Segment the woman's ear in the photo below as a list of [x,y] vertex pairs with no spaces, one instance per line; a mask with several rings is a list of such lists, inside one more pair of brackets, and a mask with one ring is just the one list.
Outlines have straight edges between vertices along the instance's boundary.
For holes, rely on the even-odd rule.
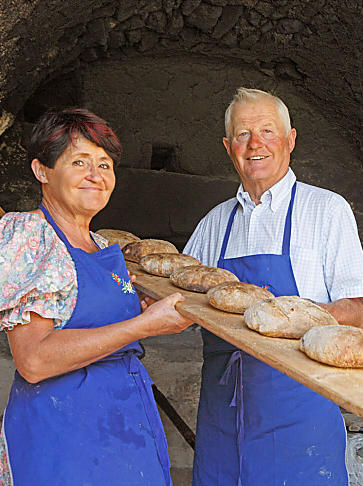
[[37,180],[42,183],[47,183],[48,181],[46,173],[46,167],[37,159],[33,159],[31,163],[31,167],[34,174]]

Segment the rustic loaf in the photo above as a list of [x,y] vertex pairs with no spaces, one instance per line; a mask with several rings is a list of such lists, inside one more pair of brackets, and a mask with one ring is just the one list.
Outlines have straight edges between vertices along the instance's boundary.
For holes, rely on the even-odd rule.
[[140,241],[140,238],[133,234],[129,232],[121,230],[109,229],[100,229],[95,232],[99,234],[108,240],[109,245],[115,244],[117,243],[120,247],[122,249],[129,243],[133,241]]
[[180,268],[192,265],[202,265],[199,261],[193,257],[184,254],[164,253],[156,253],[144,256],[140,261],[140,265],[145,271],[154,275],[165,277],[169,277],[171,273]]
[[306,331],[315,326],[323,326],[337,324],[335,318],[327,311],[311,301],[295,296],[282,296],[258,302],[249,307],[244,314],[244,318],[248,327],[262,334],[273,337],[279,337],[300,339]]
[[274,297],[272,293],[261,287],[243,282],[224,282],[212,288],[206,293],[210,304],[216,308],[227,312],[243,314],[247,308],[257,301]]
[[211,288],[223,282],[230,281],[238,281],[238,278],[231,272],[224,269],[200,265],[192,265],[175,271],[170,276],[170,281],[176,286],[188,290],[197,292],[206,293]]
[[145,240],[135,241],[128,244],[123,248],[123,252],[125,259],[131,261],[139,263],[142,257],[150,254],[159,253],[179,253],[176,247],[171,243],[167,241],[156,239],[143,239]]
[[3,215],[4,217],[5,213],[5,212],[1,207],[0,205],[0,217],[1,219]]
[[300,341],[300,350],[312,359],[320,362],[338,367],[348,368],[363,368],[363,329],[344,325],[330,325],[332,326],[316,327],[311,329],[304,334]]

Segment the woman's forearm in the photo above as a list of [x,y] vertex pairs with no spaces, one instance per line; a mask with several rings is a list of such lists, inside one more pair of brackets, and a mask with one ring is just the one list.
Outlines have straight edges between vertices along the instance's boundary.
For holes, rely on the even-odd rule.
[[[37,333],[36,329],[38,317],[33,316],[28,328],[32,327],[33,338],[26,342],[22,339],[13,341],[9,339],[16,366],[19,372],[27,381],[35,383],[44,379],[78,369],[102,358],[114,352],[128,344],[143,337],[141,332],[137,332],[139,316],[131,320],[102,327],[90,329],[72,329],[50,330],[47,334]],[[13,331],[8,334],[11,337]]]
[[32,313],[30,325],[18,326],[8,333],[11,348],[16,366],[19,372],[27,381],[35,383],[50,377],[66,373],[81,368],[110,354],[136,340],[158,334],[168,334],[180,332],[193,323],[180,315],[175,309],[175,303],[183,298],[180,294],[174,294],[154,304],[142,314],[132,319],[98,328],[86,329],[68,329],[54,330],[50,319],[45,319]]

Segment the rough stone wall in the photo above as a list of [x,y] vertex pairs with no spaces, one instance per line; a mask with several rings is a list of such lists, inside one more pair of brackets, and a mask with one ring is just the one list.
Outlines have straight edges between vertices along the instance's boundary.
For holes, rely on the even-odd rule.
[[[31,125],[44,109],[52,105],[86,104],[108,117],[115,125],[125,146],[124,165],[147,169],[154,152],[167,159],[166,171],[226,178],[234,177],[219,140],[223,133],[223,111],[235,88],[242,83],[275,91],[290,105],[300,136],[292,165],[302,180],[336,190],[351,202],[361,228],[363,223],[363,214],[357,184],[362,171],[359,159],[360,111],[360,66],[359,59],[361,3],[357,1],[325,0],[268,1],[248,0],[92,0],[85,2],[78,0],[2,0],[0,5],[0,203],[7,209],[25,209],[33,205],[39,192],[24,166],[26,139]],[[168,115],[167,124],[163,123],[163,111]],[[114,98],[119,106],[112,106]]]
[[240,60],[251,63],[270,76],[290,80],[305,96],[322,103],[334,118],[349,122],[346,129],[354,131],[358,126],[358,107],[360,96],[359,58],[361,35],[360,21],[362,10],[361,2],[348,0],[277,0],[273,1],[245,0],[118,0],[109,1],[52,0],[2,0],[0,7],[0,33],[1,37],[0,100],[4,109],[15,116],[26,100],[46,78],[67,68],[72,69],[83,59],[89,61],[108,56],[111,51],[143,53],[187,52],[220,57],[234,63]]
[[297,144],[292,159],[292,166],[300,180],[336,191],[346,197],[351,204],[361,225],[363,210],[357,182],[361,172],[357,148],[341,132],[341,127],[330,117],[322,113],[317,105],[304,99],[288,80],[274,78],[247,63],[241,61],[236,65],[225,63],[216,58],[185,54],[164,56],[115,56],[90,62],[82,61],[79,69],[51,80],[43,85],[28,99],[13,125],[3,136],[0,188],[6,209],[23,209],[34,206],[39,189],[28,169],[24,171],[26,137],[32,124],[46,107],[80,104],[94,111],[110,121],[123,143],[124,153],[118,173],[118,184],[108,207],[93,220],[93,228],[106,227],[125,228],[141,236],[164,237],[174,242],[181,248],[198,221],[209,209],[221,201],[234,195],[238,178],[221,142],[224,132],[224,112],[237,86],[244,85],[270,90],[281,96],[290,108],[294,125],[298,132]]

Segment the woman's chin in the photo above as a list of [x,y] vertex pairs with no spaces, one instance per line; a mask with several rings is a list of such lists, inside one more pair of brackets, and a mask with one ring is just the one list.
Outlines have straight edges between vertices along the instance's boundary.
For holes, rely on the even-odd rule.
[[104,201],[97,201],[99,202],[91,201],[82,201],[82,203],[76,206],[81,213],[86,214],[90,216],[94,216],[95,215],[103,209],[107,205],[107,201],[102,200]]

